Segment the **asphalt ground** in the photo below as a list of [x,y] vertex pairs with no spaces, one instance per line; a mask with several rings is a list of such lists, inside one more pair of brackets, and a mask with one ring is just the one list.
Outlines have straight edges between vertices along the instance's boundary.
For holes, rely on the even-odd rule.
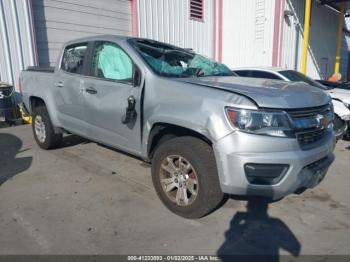
[[270,255],[289,254],[296,257],[307,254],[319,255],[328,254],[350,254],[350,157],[349,142],[340,141],[335,149],[336,159],[325,179],[319,186],[300,195],[292,195],[272,204],[255,198],[249,199],[230,198],[220,209],[202,219],[190,220],[176,216],[166,209],[157,197],[152,185],[149,165],[138,159],[73,135],[65,137],[63,146],[58,149],[47,151],[41,150],[35,143],[30,126],[0,128],[0,254],[158,254],[194,254],[266,254]]

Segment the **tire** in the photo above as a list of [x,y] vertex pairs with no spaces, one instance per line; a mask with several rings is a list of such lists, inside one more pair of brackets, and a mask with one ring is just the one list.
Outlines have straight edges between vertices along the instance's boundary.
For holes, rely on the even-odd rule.
[[[224,198],[224,194],[221,190],[219,181],[217,168],[213,151],[210,145],[199,139],[194,137],[177,137],[162,143],[156,150],[152,162],[152,180],[156,191],[159,197],[165,206],[174,213],[185,218],[199,218],[204,216],[215,210],[222,202]],[[177,197],[179,192],[187,192],[179,197]],[[178,168],[182,166],[183,172]],[[167,188],[170,192],[165,192]],[[167,181],[165,185],[164,181]]]
[[45,106],[38,106],[40,107],[36,107],[33,111],[32,120],[32,128],[34,136],[34,137],[37,143],[41,148],[46,150],[54,148],[60,145],[62,141],[62,134],[55,134],[54,129],[50,119],[49,115]]

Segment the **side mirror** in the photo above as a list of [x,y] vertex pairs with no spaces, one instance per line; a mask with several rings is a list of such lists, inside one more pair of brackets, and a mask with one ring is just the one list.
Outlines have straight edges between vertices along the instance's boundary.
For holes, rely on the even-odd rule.
[[133,78],[133,86],[135,87],[140,86],[141,82],[141,74],[140,70],[136,67],[134,67]]

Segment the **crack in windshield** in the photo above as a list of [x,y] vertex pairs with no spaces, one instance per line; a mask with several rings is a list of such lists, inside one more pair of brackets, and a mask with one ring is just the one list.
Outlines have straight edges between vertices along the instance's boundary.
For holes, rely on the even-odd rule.
[[155,41],[143,39],[132,39],[130,42],[136,51],[141,55],[144,60],[153,70],[153,71],[159,75],[167,77],[180,77],[178,78],[188,77],[222,76],[234,76],[235,74],[225,65],[214,61],[201,55],[197,54],[191,50],[179,48],[177,47]]

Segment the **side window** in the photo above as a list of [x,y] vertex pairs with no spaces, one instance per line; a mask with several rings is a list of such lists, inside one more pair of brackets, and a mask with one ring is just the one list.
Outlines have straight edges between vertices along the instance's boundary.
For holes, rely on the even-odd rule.
[[251,73],[250,71],[246,70],[239,70],[237,71],[233,71],[237,74],[239,75],[237,76],[246,77],[250,77]]
[[258,78],[271,79],[280,80],[282,79],[277,76],[271,73],[262,71],[252,71],[251,73],[251,77]]
[[69,46],[65,49],[61,65],[61,69],[65,71],[70,73],[83,74],[83,67],[84,59],[87,49],[87,44],[85,44],[87,43]]
[[107,43],[98,43],[95,47],[93,55],[92,62],[91,75],[95,77],[119,81],[131,81],[133,72],[133,64],[130,58],[121,48],[116,45],[112,43]]

